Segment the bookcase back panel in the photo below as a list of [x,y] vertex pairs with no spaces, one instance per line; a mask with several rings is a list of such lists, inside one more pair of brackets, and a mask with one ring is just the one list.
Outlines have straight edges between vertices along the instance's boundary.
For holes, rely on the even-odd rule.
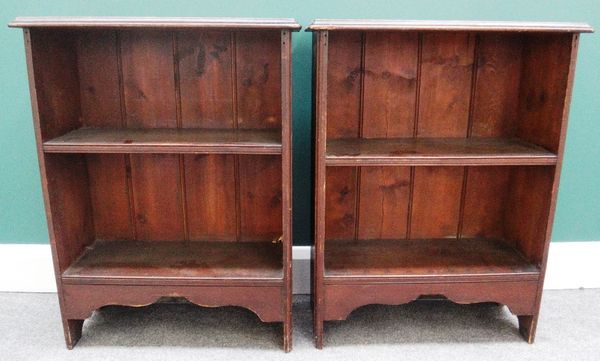
[[235,112],[234,89],[235,85],[234,48],[235,42],[234,33],[217,31],[208,32],[186,31],[177,34],[177,59],[179,66],[179,80],[180,92],[185,95],[181,98],[181,109],[182,127],[187,128],[211,128],[222,129],[235,128]]
[[193,240],[207,239],[229,241],[235,241],[238,236],[237,217],[238,211],[237,206],[236,181],[236,160],[234,155],[202,155],[184,155],[185,175],[185,186],[186,216],[189,238]]
[[[281,92],[280,35],[279,31],[258,31],[140,30],[84,30],[65,37],[61,31],[44,31],[44,44],[48,47],[40,57],[49,58],[57,63],[57,68],[67,68],[68,62],[76,62],[78,71],[67,70],[73,78],[72,85],[79,84],[81,96],[81,125],[97,127],[119,127],[148,128],[165,127],[229,129],[281,129]],[[56,52],[56,58],[51,51],[53,44],[69,48],[69,52]],[[53,137],[67,132],[58,130],[52,133]],[[78,96],[73,98],[73,104],[78,105]]]
[[364,75],[363,84],[363,101],[361,135],[365,138],[411,137],[414,132],[414,127],[417,80],[417,72],[419,38],[416,33],[406,33],[389,32],[385,33],[364,33],[363,38],[364,47],[363,52]]
[[166,240],[179,241],[187,239],[193,241],[274,241],[282,234],[282,215],[281,160],[279,156],[192,154],[185,155],[137,154],[130,155],[114,154],[88,154],[85,158],[90,179],[89,190],[91,208],[88,216],[93,217],[96,239],[125,240],[130,239],[162,241]]
[[[449,167],[328,167],[326,181],[326,239],[353,239],[358,240],[395,239],[460,238],[490,238],[505,239],[519,249],[533,261],[537,261],[540,249],[544,244],[548,205],[554,174],[554,166],[529,167],[511,166]],[[411,189],[411,172],[421,177],[421,182],[415,182]]]
[[[567,86],[573,34],[540,34],[453,32],[444,33],[331,31],[328,36],[327,120],[327,139],[353,138],[452,137],[517,137],[557,153]],[[326,216],[327,239],[342,239],[458,237],[505,237],[503,219],[507,206],[506,198],[519,171],[495,167],[388,167],[336,167],[327,169],[327,207]],[[532,230],[525,243],[538,245],[543,244],[543,239],[533,240]],[[540,226],[534,221],[518,229],[532,229]],[[549,173],[540,177],[551,184],[553,178]],[[550,199],[550,189],[546,195],[539,193],[539,198]],[[546,171],[531,170],[537,175]]]
[[329,33],[328,47],[327,110],[327,139],[352,138],[434,137],[519,137],[557,153],[565,95],[574,34],[474,33],[468,32],[435,33],[334,31]]
[[418,116],[416,135],[420,137],[466,137],[468,132],[469,108],[473,71],[475,36],[467,33],[432,33],[422,35],[421,55]]
[[129,157],[123,154],[90,154],[86,156],[87,170],[90,180],[90,194],[93,207],[93,215],[96,238],[101,239],[136,239],[134,215],[132,211],[131,194],[130,176]]
[[[31,29],[33,61],[43,141],[51,139],[81,127],[132,128],[280,129],[281,125],[281,40],[279,31],[132,30],[97,29],[76,31]],[[128,155],[90,154],[81,158],[91,179],[85,186],[90,211],[81,211],[87,217],[92,217],[95,230],[86,228],[90,235],[100,239],[192,240],[273,240],[281,236],[281,161],[279,157],[223,155]],[[68,174],[76,170],[63,169]],[[227,191],[215,192],[216,187]]]

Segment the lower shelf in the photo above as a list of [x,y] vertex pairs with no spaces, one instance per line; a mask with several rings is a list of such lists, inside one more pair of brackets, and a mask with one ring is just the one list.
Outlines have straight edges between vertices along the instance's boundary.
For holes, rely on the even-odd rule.
[[62,274],[63,282],[69,284],[162,284],[170,283],[195,284],[199,282],[224,284],[232,282],[281,284],[283,280],[282,253],[282,244],[265,241],[257,242],[194,241],[187,242],[179,241],[107,241],[99,240],[86,249],[82,256]]
[[472,238],[474,239],[426,239],[404,240],[329,240],[325,242],[325,282],[336,283],[346,281],[352,282],[357,280],[375,281],[379,280],[387,281],[391,279],[421,282],[426,281],[447,281],[453,279],[459,281],[478,280],[482,281],[503,279],[510,280],[538,280],[540,272],[539,268],[527,260],[514,248],[501,240]]

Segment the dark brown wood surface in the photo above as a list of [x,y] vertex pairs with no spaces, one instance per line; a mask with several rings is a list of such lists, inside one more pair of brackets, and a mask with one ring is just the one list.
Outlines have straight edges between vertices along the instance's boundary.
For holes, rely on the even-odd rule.
[[315,56],[315,238],[313,276],[315,346],[323,347],[323,321],[344,319],[353,309],[371,303],[398,304],[411,301],[423,295],[442,295],[459,303],[494,302],[504,303],[518,318],[520,331],[530,344],[534,340],[563,149],[579,32],[592,31],[586,24],[348,20],[316,20],[312,25]]
[[84,28],[88,27],[95,28],[194,28],[239,29],[269,29],[273,30],[282,29],[298,30],[302,27],[292,18],[274,18],[270,19],[258,18],[209,18],[187,17],[75,17],[66,17],[56,16],[54,17],[18,17],[8,24],[10,27],[33,28],[47,28],[58,27],[63,28],[67,27]]
[[24,30],[34,118],[47,213],[67,347],[72,348],[81,336],[83,321],[94,309],[109,304],[138,305],[152,303],[162,296],[179,296],[204,306],[237,305],[251,309],[265,322],[283,322],[283,350],[291,351],[291,31],[297,28],[286,21],[279,22],[213,19],[111,19],[38,19]]
[[590,32],[594,31],[587,23],[553,22],[528,22],[506,21],[481,21],[447,20],[396,20],[374,19],[315,19],[306,29],[310,31],[331,31],[338,30],[361,31],[380,31],[384,30],[389,31],[462,31],[493,32],[548,32],[552,33],[561,32],[573,33]]
[[99,240],[86,249],[82,256],[67,269],[62,275],[63,282],[82,284],[96,283],[105,284],[160,284],[190,281],[227,279],[246,280],[259,280],[282,281],[281,244],[268,242],[245,242],[241,244],[228,242],[210,241],[202,242],[162,241],[105,241]]
[[516,139],[505,138],[421,138],[371,139],[355,139],[333,140],[327,144],[326,164],[334,166],[384,166],[388,165],[401,166],[503,165],[556,165],[557,155],[539,146]]
[[281,136],[279,132],[271,130],[249,130],[225,129],[221,130],[207,129],[176,129],[170,128],[150,129],[83,128],[68,133],[62,136],[44,142],[44,151],[48,153],[153,153],[234,154],[281,154]]
[[529,279],[537,279],[540,270],[512,247],[501,240],[464,238],[462,239],[449,239],[371,240],[367,242],[358,240],[329,240],[325,249],[325,272],[326,282],[334,282],[333,278],[366,278],[370,277],[382,279],[401,278],[423,278],[434,280],[456,276],[463,278],[487,276],[491,278],[506,276],[525,277]]

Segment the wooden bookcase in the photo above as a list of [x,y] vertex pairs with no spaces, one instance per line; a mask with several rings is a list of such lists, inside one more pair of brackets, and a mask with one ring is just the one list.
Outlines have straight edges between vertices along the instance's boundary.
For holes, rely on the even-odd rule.
[[587,24],[551,23],[397,21],[365,20],[315,20],[308,30],[313,31],[315,92],[315,172],[314,325],[316,347],[323,347],[323,321],[344,320],[353,309],[368,304],[402,304],[426,295],[442,295],[457,303],[496,302],[506,305],[518,317],[520,332],[529,343],[534,340],[563,151],[579,33],[593,31]]
[[36,136],[46,209],[67,348],[72,348],[81,336],[83,322],[95,309],[112,304],[136,306],[150,304],[165,296],[181,297],[202,306],[237,305],[251,310],[264,322],[283,322],[283,348],[289,352],[291,345],[291,34],[301,27],[292,19],[178,18],[17,18],[9,26],[23,28]]

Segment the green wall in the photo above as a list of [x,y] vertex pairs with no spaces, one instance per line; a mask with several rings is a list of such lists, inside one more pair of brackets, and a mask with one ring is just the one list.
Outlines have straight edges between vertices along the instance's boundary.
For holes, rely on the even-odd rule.
[[[94,16],[230,16],[253,17],[294,17],[305,27],[314,18],[377,18],[422,19],[507,20],[583,21],[600,28],[600,3],[596,0],[527,1],[517,0],[469,0],[437,1],[429,0],[363,1],[347,0],[261,1],[201,0],[141,1],[125,0],[79,1],[57,0],[47,2],[26,0],[3,0],[1,4],[0,24],[5,24],[17,16],[83,15]],[[48,239],[34,142],[22,37],[21,31],[1,26],[0,31],[0,166],[0,243],[45,243]],[[563,177],[561,183],[553,237],[557,241],[577,241],[600,240],[600,147],[597,142],[600,138],[600,103],[596,95],[600,81],[600,42],[597,35],[585,34],[581,37],[579,59],[572,105]],[[311,164],[310,143],[311,125],[310,117],[311,37],[308,32],[295,33],[293,41],[294,73],[293,79],[294,93],[294,219],[296,244],[309,244],[311,238],[310,223],[310,174]]]

